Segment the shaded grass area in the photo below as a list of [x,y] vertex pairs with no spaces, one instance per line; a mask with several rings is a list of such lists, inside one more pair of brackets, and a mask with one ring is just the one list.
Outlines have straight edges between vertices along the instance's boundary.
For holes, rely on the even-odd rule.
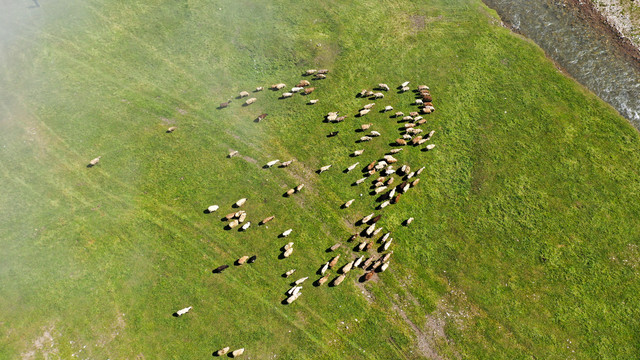
[[[498,26],[496,16],[477,1],[383,2],[163,2],[140,4],[105,0],[59,4],[42,1],[39,9],[14,9],[26,21],[12,23],[16,29],[3,60],[2,125],[0,160],[4,189],[0,194],[0,239],[6,258],[0,267],[1,356],[10,358],[33,351],[36,357],[54,349],[61,357],[160,358],[204,358],[222,346],[245,347],[252,358],[402,358],[444,357],[483,358],[628,358],[637,353],[638,313],[638,134],[608,106],[559,73],[536,47]],[[437,109],[424,128],[437,130],[432,153],[407,148],[396,157],[416,169],[427,165],[420,185],[384,212],[380,225],[394,232],[393,265],[375,281],[358,287],[353,276],[336,288],[305,286],[302,297],[291,306],[280,305],[290,281],[279,276],[291,267],[298,269],[292,280],[312,274],[333,255],[323,251],[336,242],[343,242],[341,267],[353,254],[346,242],[359,218],[373,211],[376,204],[365,188],[349,186],[362,175],[340,171],[358,160],[364,165],[384,154],[401,124],[376,111],[359,120],[352,117],[365,101],[354,95],[383,81],[394,86],[406,80],[431,86]],[[238,100],[225,110],[215,108],[241,91],[284,81],[291,88],[306,68],[331,68],[328,79],[314,82],[319,103],[308,107],[303,96],[278,101],[279,92],[263,91],[254,105],[243,108]],[[245,208],[253,225],[247,232],[226,231],[220,219],[241,196],[250,198]],[[409,113],[412,95],[391,92],[379,103]],[[356,127],[370,121],[383,137],[358,145]],[[211,269],[255,253],[259,261],[214,275]],[[261,169],[262,164],[274,159],[298,159],[290,168]],[[350,115],[344,123],[333,125],[321,122],[328,110]],[[292,258],[276,260],[287,240],[296,243]],[[35,342],[46,331],[55,339],[54,347],[38,347]],[[301,182],[307,185],[301,193],[284,199],[282,193]],[[195,309],[177,320],[170,314],[188,305]],[[87,170],[87,161],[102,154],[100,165]],[[329,163],[334,168],[319,176],[312,171]],[[275,221],[258,228],[258,220],[276,214]],[[212,203],[222,206],[214,215],[202,213]],[[295,230],[288,240],[276,236],[289,227]],[[363,147],[366,154],[354,160],[348,154]],[[349,210],[338,207],[352,197],[357,199]],[[409,216],[417,218],[409,228],[399,224]],[[262,111],[270,114],[264,122],[252,122]],[[247,157],[224,158],[232,149]],[[333,129],[341,132],[335,139],[324,136]],[[178,126],[173,134],[165,134],[167,126]],[[417,334],[408,321],[423,330]]]

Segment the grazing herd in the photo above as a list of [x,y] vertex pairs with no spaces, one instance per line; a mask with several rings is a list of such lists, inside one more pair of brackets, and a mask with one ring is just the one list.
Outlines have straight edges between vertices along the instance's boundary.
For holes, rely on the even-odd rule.
[[[430,114],[434,112],[433,100],[429,87],[420,84],[414,92],[416,96],[412,105],[418,106],[420,111],[410,111],[408,116],[402,111],[396,111],[389,118],[404,124],[400,127],[401,136],[393,141],[391,149],[379,159],[368,162],[362,169],[363,177],[353,182],[351,186],[357,187],[371,179],[371,196],[377,197],[375,201],[379,203],[375,208],[379,211],[390,205],[397,204],[403,196],[420,182],[419,176],[425,168],[412,171],[410,165],[394,166],[399,161],[393,155],[400,153],[410,145],[414,147],[428,143],[435,133],[435,129],[428,132],[419,127],[428,122],[420,114]],[[363,269],[358,281],[365,282],[370,280],[378,273],[385,272],[389,267],[393,251],[389,251],[393,242],[390,231],[386,231],[379,239],[374,238],[384,230],[378,224],[384,214],[372,212],[356,222],[355,226],[364,226],[359,232],[351,235],[347,242],[354,242],[353,255],[342,265],[338,267],[342,254],[336,254],[328,260],[323,260],[318,271],[319,278],[312,284],[317,287],[327,283],[332,287],[340,286],[355,269]],[[240,226],[239,231],[247,231],[251,226],[251,221],[247,221],[248,215],[245,210],[237,210],[226,215],[222,220],[229,221],[225,227],[229,230]],[[280,94],[281,99],[292,98],[295,94],[308,95],[316,90],[309,80],[302,79],[293,88]],[[281,303],[290,305],[302,295],[303,283],[310,277],[306,276],[293,282],[285,293],[286,297]],[[392,90],[386,83],[380,83],[372,90],[364,89],[356,95],[360,98],[378,100],[386,98],[384,93]],[[244,354],[244,347],[230,352],[230,347],[225,347],[214,352],[213,356],[225,356],[236,357]],[[348,115],[339,116],[340,111],[331,111],[325,117],[325,122],[333,124],[345,121]],[[372,142],[383,135],[378,131],[373,130],[355,140],[356,143]],[[313,69],[305,71],[304,76],[314,76],[313,80],[325,79],[329,71],[325,69],[317,70]],[[280,259],[286,259],[292,256],[294,251],[294,242],[289,242],[281,247]],[[356,118],[367,116],[376,105],[375,101],[363,105],[356,113]],[[237,267],[255,262],[258,255],[243,255],[234,262]],[[258,98],[250,97],[249,91],[240,91],[236,99],[248,98],[242,106],[248,106],[256,102]],[[292,164],[294,160],[282,162],[277,159],[266,163],[263,168],[270,168],[280,163],[279,168],[285,168]],[[367,132],[374,126],[373,122],[358,124],[354,132]],[[286,191],[283,197],[289,197],[301,191],[305,185],[301,184]],[[396,88],[401,96],[411,90],[407,81]],[[239,209],[247,202],[247,198],[241,198],[232,204],[232,208]],[[224,272],[230,266],[224,263],[211,271],[216,274]],[[334,253],[344,246],[340,241],[325,250]],[[278,83],[270,86],[271,91],[279,91],[286,88],[286,84]],[[208,214],[217,212],[221,206],[211,204],[204,212]],[[360,162],[356,162],[346,168],[343,173],[350,173],[360,166]],[[175,311],[174,316],[179,317],[189,312],[192,306]],[[353,151],[349,156],[354,157],[364,156],[365,148]],[[356,199],[350,199],[339,206],[344,209],[349,209]],[[315,173],[320,174],[331,169],[332,163],[319,168]],[[263,225],[274,220],[276,216],[272,215],[261,220],[258,224]],[[289,237],[293,232],[291,228],[282,232],[278,237],[283,238]],[[384,114],[394,110],[393,106],[385,105],[379,113]],[[96,166],[102,157],[98,156],[89,162],[88,167]],[[218,105],[220,110],[230,107],[232,99]],[[297,269],[290,269],[281,276],[285,278],[290,277]],[[267,113],[262,113],[254,121],[259,122],[267,118]],[[435,144],[428,144],[421,150],[428,151],[435,149]],[[376,245],[379,255],[367,256]],[[413,222],[414,218],[410,217],[401,224],[407,226]],[[226,157],[232,158],[238,155],[238,151],[231,151]],[[335,137],[339,131],[331,131],[327,137]],[[166,133],[173,133],[177,128],[173,126],[168,129]],[[309,105],[318,103],[318,99],[308,100]],[[332,269],[337,275],[330,282]],[[264,87],[257,87],[254,92],[261,92]]]

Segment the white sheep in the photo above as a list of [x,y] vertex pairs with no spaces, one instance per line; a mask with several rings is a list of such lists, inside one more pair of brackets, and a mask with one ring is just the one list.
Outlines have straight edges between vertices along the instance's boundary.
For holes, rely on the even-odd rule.
[[192,308],[192,306],[190,306],[179,310],[176,312],[177,316],[181,316],[185,314],[191,310]]
[[349,208],[352,203],[353,203],[355,199],[352,199],[348,201],[342,206],[345,208]]
[[289,229],[285,231],[281,234],[282,237],[286,237],[290,235],[292,231],[292,229]]
[[288,98],[293,96],[293,93],[287,92],[286,92],[282,94],[281,97],[282,98]]
[[366,178],[362,178],[357,180],[356,180],[355,184],[358,185],[359,185],[366,181]]
[[101,158],[101,156],[99,156],[95,158],[90,161],[89,163],[91,167],[97,165],[99,162]]
[[364,109],[359,111],[359,116],[363,116],[369,113],[370,111],[370,109]]
[[386,242],[384,243],[383,248],[384,251],[388,250],[388,249],[390,246],[393,240],[393,238],[391,238]]
[[230,349],[230,347],[226,347],[224,348],[219,350],[215,352],[215,355],[219,357],[224,355],[227,354]]
[[291,90],[292,93],[296,93],[304,89],[304,87],[293,87]]
[[347,275],[343,274],[334,279],[333,284],[334,286],[338,286],[341,282],[343,282],[346,276]]
[[376,229],[372,234],[372,236],[375,236],[379,234],[383,229],[384,228],[380,227]]
[[423,105],[423,100],[421,99],[416,99],[415,102],[416,105]]
[[305,184],[299,184],[295,189],[296,192],[299,192],[304,188]]
[[320,100],[316,99],[312,99],[314,100],[309,100],[309,104],[311,105],[315,104]]
[[293,247],[294,243],[292,242],[287,243],[284,247],[283,247],[285,251]]
[[266,167],[270,167],[269,168],[273,166],[279,162],[281,161],[278,159],[270,161],[266,165]]
[[207,210],[210,213],[212,213],[218,210],[219,206],[217,205],[212,205],[208,207]]
[[354,268],[359,267],[359,266],[362,262],[364,260],[364,256],[361,256],[361,257],[357,259],[353,262],[353,266]]
[[370,103],[365,105],[364,104],[363,109],[368,110],[372,109],[375,105],[375,103]]
[[391,154],[396,154],[403,150],[403,148],[395,148],[393,149],[392,149],[388,152]]
[[372,137],[368,136],[364,136],[360,138],[359,141],[362,142],[366,142],[372,140]]
[[390,201],[386,200],[388,201],[385,201],[378,206],[379,209],[383,209],[384,208],[390,204]]
[[319,173],[321,173],[328,170],[332,165],[327,165],[322,167],[321,167],[319,171]]
[[295,281],[295,285],[299,285],[306,281],[308,278],[309,277],[305,277],[301,278]]
[[377,131],[371,131],[370,136],[375,137],[381,136],[381,134]]
[[402,92],[406,92],[410,90],[411,89],[407,86],[405,86],[401,88],[400,91]]
[[288,258],[292,253],[293,252],[293,248],[290,248],[284,252],[283,255],[284,258]]
[[239,96],[240,98],[247,97],[250,95],[249,92],[245,91],[241,91],[239,94]]
[[389,262],[387,262],[383,264],[380,268],[379,272],[383,272],[388,268],[389,264]]
[[379,194],[383,192],[387,189],[387,186],[382,186],[377,188],[373,191],[377,194]]
[[235,204],[236,207],[239,207],[245,204],[247,200],[247,198],[241,198],[243,199],[239,199]]
[[366,235],[369,236],[372,234],[376,227],[376,224],[373,224],[369,226],[365,231]]
[[385,106],[384,110],[385,112],[392,111],[393,109],[393,107],[389,105]]
[[434,149],[436,145],[434,144],[430,144],[426,146],[425,149],[426,150],[430,150]]
[[380,241],[382,243],[384,243],[389,237],[391,233],[389,232],[388,232],[384,234]]
[[256,87],[254,91],[257,92],[263,91],[264,89],[264,87],[260,86],[258,87]]
[[363,154],[364,150],[365,149],[362,149],[354,151],[353,156],[359,156]]
[[303,293],[299,292],[294,295],[293,295],[286,299],[286,303],[289,304],[290,304],[296,300]]
[[378,84],[378,88],[386,91],[389,91],[390,89],[388,85],[383,83],[379,83],[381,84]]
[[361,219],[361,223],[364,224],[368,222],[374,215],[374,213],[372,213],[366,216]]
[[240,349],[234,350],[232,353],[232,355],[234,358],[239,356],[243,354],[244,352],[244,348],[242,348]]
[[329,262],[328,262],[326,263],[325,263],[323,267],[321,269],[321,271],[320,271],[323,276],[328,269],[329,267]]
[[415,218],[412,217],[408,218],[405,222],[406,226],[407,225],[411,224],[414,220],[414,219]]
[[426,167],[422,166],[424,167],[422,167],[416,171],[416,175],[420,175],[424,170]]
[[357,162],[353,164],[347,168],[347,172],[349,172],[355,169],[359,164],[359,162]]
[[245,101],[246,106],[247,105],[250,105],[257,101],[257,98],[251,98]]
[[373,95],[375,99],[377,99],[384,98],[384,94],[380,92],[376,92],[378,93],[374,93]]
[[349,262],[342,267],[341,272],[344,274],[348,273],[352,268],[353,266],[353,262]]
[[288,277],[292,275],[296,270],[297,269],[292,269],[288,270],[285,274],[285,277]]
[[312,75],[316,73],[318,71],[315,69],[308,69],[310,70],[306,70],[305,74],[308,75]]
[[410,82],[408,81],[404,82],[401,84],[401,87],[405,87],[409,85]]
[[248,222],[242,226],[241,229],[241,230],[245,231],[246,230],[251,226],[251,222]]
[[290,296],[295,294],[299,292],[302,288],[302,286],[294,286],[285,293]]

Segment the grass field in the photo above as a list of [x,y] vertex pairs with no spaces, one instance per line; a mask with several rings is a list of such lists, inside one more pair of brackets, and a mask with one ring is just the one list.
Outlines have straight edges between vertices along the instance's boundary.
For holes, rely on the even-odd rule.
[[[200,359],[223,347],[246,348],[245,359],[591,358],[614,359],[635,358],[640,350],[640,248],[640,143],[637,131],[606,104],[558,71],[537,46],[499,26],[500,20],[478,0],[390,1],[152,1],[143,3],[109,0],[39,1],[40,8],[27,0],[5,5],[0,36],[0,175],[3,186],[0,196],[0,358]],[[435,131],[433,152],[405,149],[396,157],[415,169],[426,166],[420,183],[397,203],[384,209],[380,225],[394,233],[392,266],[364,286],[356,281],[362,270],[353,270],[339,287],[312,287],[316,270],[331,257],[324,249],[356,232],[355,222],[378,205],[365,186],[349,186],[362,174],[341,172],[356,160],[347,155],[363,147],[362,166],[382,156],[399,133],[397,121],[376,111],[361,119],[352,117],[366,101],[354,95],[381,82],[394,86],[406,80],[430,85],[437,110],[422,128]],[[326,80],[314,81],[319,104],[308,106],[303,96],[278,101],[279,92],[261,91],[255,104],[243,108],[238,100],[222,111],[215,108],[240,91],[281,82],[293,87],[307,68],[330,68]],[[247,232],[227,231],[220,220],[242,196],[252,226]],[[282,305],[289,282],[303,276],[311,276],[295,304]],[[413,96],[391,92],[376,106],[390,105],[408,114]],[[383,135],[363,145],[353,142],[363,135],[353,130],[368,121]],[[211,269],[257,253],[257,262],[212,275]],[[329,110],[350,114],[345,122],[334,125],[321,121]],[[261,168],[269,160],[298,159],[288,168]],[[296,243],[292,257],[280,261],[280,247],[290,240]],[[301,193],[285,199],[281,194],[300,183],[307,184]],[[350,245],[337,251],[345,261],[356,255]],[[188,305],[194,310],[177,319],[171,313]],[[258,220],[276,214],[268,226],[257,227]],[[290,268],[298,269],[292,280],[279,276]],[[101,154],[101,164],[89,169],[86,163]],[[289,227],[295,230],[287,240],[276,237]],[[202,213],[212,203],[222,207],[214,214]],[[334,168],[320,175],[313,172],[326,163]],[[351,197],[357,199],[350,209],[338,208]],[[270,114],[262,123],[252,122],[262,111]],[[408,216],[417,219],[409,227],[400,226]],[[230,150],[238,150],[242,156],[226,159]],[[335,139],[324,136],[333,129],[341,132]]]

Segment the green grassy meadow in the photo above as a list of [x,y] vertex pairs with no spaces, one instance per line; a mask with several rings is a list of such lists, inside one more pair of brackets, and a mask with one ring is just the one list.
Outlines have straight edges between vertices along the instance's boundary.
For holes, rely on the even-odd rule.
[[[477,0],[390,1],[197,1],[39,0],[40,8],[25,0],[8,4],[0,20],[0,180],[0,359],[200,359],[225,346],[245,349],[244,359],[408,359],[437,358],[514,359],[630,359],[640,352],[640,176],[640,138],[637,131],[608,105],[557,70],[536,45],[500,26],[499,17]],[[354,223],[377,205],[367,185],[351,186],[361,175],[360,168],[346,174],[341,171],[356,161],[363,165],[380,158],[399,135],[399,123],[378,111],[384,104],[409,113],[414,96],[391,91],[362,119],[353,116],[366,101],[355,94],[383,82],[393,87],[405,81],[430,85],[436,109],[422,129],[435,131],[433,152],[406,146],[396,165],[426,166],[419,185],[383,211],[379,225],[392,232],[394,253],[389,269],[363,285],[355,281],[364,271],[355,268],[339,287],[310,286],[318,268],[333,256],[324,249],[342,241],[340,267],[356,255],[347,239],[359,229]],[[281,91],[256,92],[257,103],[243,108],[239,99],[220,111],[218,105],[242,91],[282,82],[294,87],[308,68],[329,68],[327,79],[312,81],[315,93],[278,101]],[[244,207],[253,226],[245,232],[224,229],[221,219],[242,196],[249,199]],[[282,306],[289,283],[302,276],[311,276],[295,304]],[[356,145],[358,125],[371,122],[382,137]],[[257,262],[211,274],[215,267],[255,253]],[[350,115],[342,124],[323,123],[323,116],[331,110]],[[270,159],[297,160],[289,168],[262,168]],[[295,243],[292,257],[279,260],[280,248],[290,240]],[[302,182],[306,188],[288,199],[281,194]],[[177,319],[171,313],[190,305],[191,312]],[[277,219],[260,228],[256,223],[271,214]],[[334,167],[320,176],[313,172],[327,163]],[[298,270],[289,280],[279,276],[293,267]],[[215,214],[202,213],[211,204],[221,205]],[[89,170],[87,162],[100,154],[100,163]],[[277,236],[288,227],[294,231],[286,240]],[[263,111],[270,115],[259,124],[252,121]],[[358,159],[347,156],[356,149],[366,149]],[[350,198],[357,199],[348,210],[339,207]],[[407,228],[400,223],[411,216],[416,220]],[[321,99],[315,106],[304,105],[309,98]],[[230,150],[239,150],[240,157],[226,158]],[[337,138],[324,136],[339,129]]]

